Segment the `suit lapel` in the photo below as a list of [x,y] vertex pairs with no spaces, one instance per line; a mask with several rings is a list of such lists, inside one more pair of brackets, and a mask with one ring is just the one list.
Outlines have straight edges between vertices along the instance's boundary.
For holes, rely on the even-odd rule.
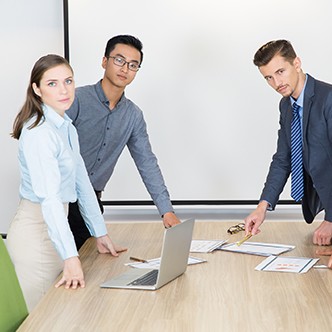
[[284,107],[285,107],[285,128],[287,128],[286,132],[285,130],[287,137],[287,141],[289,144],[289,149],[291,146],[291,130],[292,112],[292,107],[290,102],[290,98],[287,98],[287,101]]
[[309,74],[307,80],[307,81],[304,93],[303,115],[303,123],[302,121],[303,129],[303,161],[305,166],[308,166],[308,157],[309,159],[308,151],[308,147],[307,132],[310,115],[312,105],[313,101],[314,91],[314,80]]

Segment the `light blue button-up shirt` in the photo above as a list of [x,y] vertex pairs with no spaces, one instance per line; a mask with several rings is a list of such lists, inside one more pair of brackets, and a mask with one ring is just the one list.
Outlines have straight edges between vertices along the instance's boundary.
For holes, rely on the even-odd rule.
[[49,235],[57,251],[63,260],[78,255],[74,239],[68,223],[66,212],[63,203],[78,201],[82,215],[92,235],[98,237],[108,233],[93,189],[91,184],[82,158],[79,151],[79,146],[77,133],[68,116],[62,117],[51,108],[45,105],[43,106],[45,120],[33,129],[28,129],[35,121],[35,117],[31,119],[24,125],[19,141],[19,159],[21,175],[20,197],[41,205],[43,216],[48,228]]

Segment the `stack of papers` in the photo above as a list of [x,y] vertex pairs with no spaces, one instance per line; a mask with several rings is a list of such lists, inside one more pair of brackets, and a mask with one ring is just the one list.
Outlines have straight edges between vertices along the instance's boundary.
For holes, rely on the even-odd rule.
[[217,249],[233,252],[249,254],[256,255],[265,256],[278,255],[282,253],[284,253],[294,249],[296,247],[292,245],[274,244],[268,243],[250,242],[246,242],[240,245],[240,246],[235,243],[224,245]]

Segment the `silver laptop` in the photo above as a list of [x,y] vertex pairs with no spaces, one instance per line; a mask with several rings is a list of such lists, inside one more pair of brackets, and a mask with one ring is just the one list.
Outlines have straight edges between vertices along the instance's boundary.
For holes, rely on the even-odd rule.
[[159,270],[153,269],[148,269],[132,268],[126,272],[101,284],[100,287],[105,288],[118,288],[133,289],[156,290],[179,276],[185,272],[187,267],[194,223],[194,219],[189,219],[177,225],[165,230]]

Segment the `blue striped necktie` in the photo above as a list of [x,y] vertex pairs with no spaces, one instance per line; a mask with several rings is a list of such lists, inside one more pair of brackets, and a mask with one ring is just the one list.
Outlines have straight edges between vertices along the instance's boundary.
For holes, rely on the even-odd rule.
[[302,149],[302,136],[300,119],[299,112],[300,106],[294,102],[293,105],[293,115],[291,125],[291,197],[296,201],[300,201],[304,194],[303,166]]

